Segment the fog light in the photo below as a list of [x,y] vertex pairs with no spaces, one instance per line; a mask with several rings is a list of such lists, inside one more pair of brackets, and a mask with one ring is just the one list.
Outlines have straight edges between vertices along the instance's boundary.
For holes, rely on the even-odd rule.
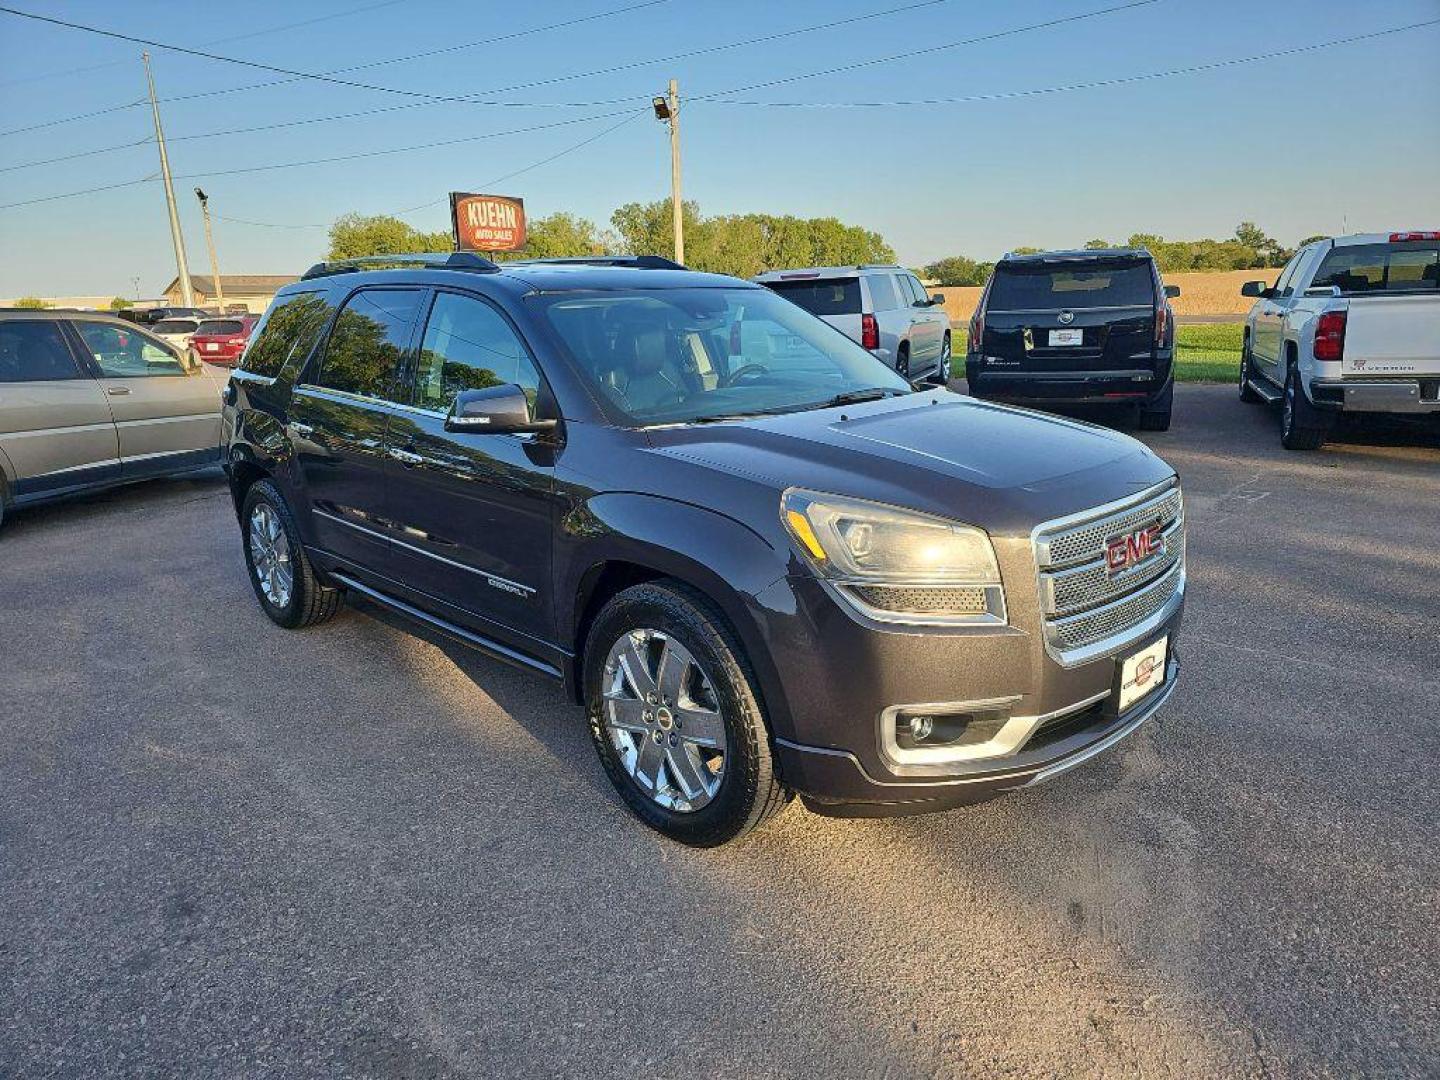
[[899,764],[937,764],[985,759],[1013,752],[1021,736],[1028,733],[1031,721],[1011,716],[1011,710],[1017,699],[937,705],[896,706],[886,710],[881,717],[882,747],[889,758]]

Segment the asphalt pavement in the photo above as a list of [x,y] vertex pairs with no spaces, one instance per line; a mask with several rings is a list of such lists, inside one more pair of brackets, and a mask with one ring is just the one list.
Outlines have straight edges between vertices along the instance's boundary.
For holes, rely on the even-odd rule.
[[632,821],[608,786],[575,708],[550,684],[433,638],[372,607],[352,607],[324,627],[285,633],[263,618],[247,583],[227,492],[219,477],[159,482],[9,516],[0,537],[0,1076],[394,1077],[1422,1076],[1440,1063],[1440,829],[1434,782],[1440,751],[1440,437],[1402,426],[1356,427],[1314,455],[1282,451],[1273,412],[1238,403],[1231,387],[1179,387],[1173,430],[1144,438],[1179,469],[1188,495],[1190,586],[1179,689],[1163,714],[1120,747],[1054,782],[967,810],[911,819],[836,822],[793,807],[761,834],[723,851],[689,851]]

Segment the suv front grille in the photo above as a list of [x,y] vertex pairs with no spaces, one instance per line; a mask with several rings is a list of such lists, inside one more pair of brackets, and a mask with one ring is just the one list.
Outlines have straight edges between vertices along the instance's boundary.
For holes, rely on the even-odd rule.
[[[1149,619],[1161,612],[1183,587],[1185,576],[1185,545],[1183,499],[1178,483],[1172,482],[1131,499],[1043,525],[1034,534],[1047,648],[1063,663],[1075,664],[1120,646]],[[1112,575],[1107,568],[1106,549],[1110,541],[1126,537],[1156,524],[1164,538],[1163,549],[1135,566]]]

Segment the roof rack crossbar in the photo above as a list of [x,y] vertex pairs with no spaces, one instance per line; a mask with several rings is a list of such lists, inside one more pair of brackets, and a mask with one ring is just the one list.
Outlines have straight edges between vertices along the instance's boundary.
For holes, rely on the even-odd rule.
[[495,274],[500,268],[492,261],[472,252],[458,251],[451,252],[378,255],[316,263],[302,275],[302,280],[366,270],[396,268],[453,269]]
[[653,255],[612,255],[610,256],[586,256],[541,258],[518,260],[513,265],[589,265],[649,269],[684,270],[688,268],[670,259]]

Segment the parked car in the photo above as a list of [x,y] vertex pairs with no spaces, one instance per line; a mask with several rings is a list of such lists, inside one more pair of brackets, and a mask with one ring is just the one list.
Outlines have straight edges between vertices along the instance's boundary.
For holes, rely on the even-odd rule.
[[1119,248],[1006,255],[999,261],[985,287],[971,322],[965,372],[970,393],[979,397],[1042,407],[1055,404],[1130,403],[1136,408],[1141,429],[1166,431],[1171,423],[1173,394],[1174,317],[1167,299],[1180,295],[1178,287],[1164,285],[1152,255],[1143,248]]
[[147,326],[151,333],[179,349],[183,353],[188,352],[191,338],[198,328],[200,320],[193,318],[168,318]]
[[757,276],[755,280],[839,329],[906,378],[929,379],[944,386],[950,377],[951,325],[943,307],[944,295],[929,295],[914,274],[896,265],[860,265],[771,271]]
[[218,366],[233,367],[238,361],[258,320],[258,316],[244,315],[240,316],[201,321],[190,339],[189,350],[193,360],[207,362]]
[[1297,251],[1272,288],[1263,281],[1246,282],[1241,294],[1257,299],[1246,318],[1240,370],[1241,400],[1280,402],[1282,443],[1288,449],[1306,450],[1320,448],[1340,412],[1427,414],[1440,417],[1440,231],[1353,235],[1316,241]]
[[13,310],[0,312],[0,520],[8,509],[92,488],[214,466],[220,459],[220,379],[200,366],[191,366],[176,348],[133,324],[106,315]]
[[132,308],[124,309],[116,313],[117,317],[127,321],[135,322],[150,327],[154,324],[169,319],[192,319],[197,320],[209,317],[211,313],[200,307],[160,306],[147,308]]
[[1174,689],[1185,580],[1183,502],[1175,471],[1131,437],[1056,417],[979,403],[943,389],[918,391],[864,349],[764,287],[643,257],[626,265],[490,261],[468,253],[321,264],[279,291],[224,395],[226,462],[252,587],[264,612],[281,627],[302,627],[332,617],[347,593],[376,601],[438,632],[562,683],[587,712],[592,740],[614,788],[642,821],[687,844],[718,845],[760,824],[798,793],[813,810],[842,816],[910,813],[956,806],[1054,777],[1115,743],[1151,717]]

